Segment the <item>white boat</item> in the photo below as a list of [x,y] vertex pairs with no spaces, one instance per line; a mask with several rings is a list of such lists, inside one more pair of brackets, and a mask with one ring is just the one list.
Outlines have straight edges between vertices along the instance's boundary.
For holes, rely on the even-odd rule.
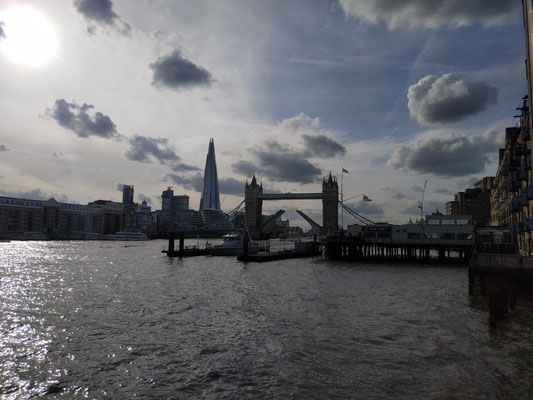
[[119,231],[114,234],[109,234],[105,236],[106,241],[107,240],[120,241],[143,241],[148,240],[147,236],[144,233],[140,232],[133,232]]
[[[243,254],[243,235],[239,233],[230,233],[232,234],[227,234],[222,237],[223,241],[221,244],[207,247],[210,255],[215,256],[237,256]],[[257,254],[262,248],[259,243],[250,241],[248,244],[248,254]]]

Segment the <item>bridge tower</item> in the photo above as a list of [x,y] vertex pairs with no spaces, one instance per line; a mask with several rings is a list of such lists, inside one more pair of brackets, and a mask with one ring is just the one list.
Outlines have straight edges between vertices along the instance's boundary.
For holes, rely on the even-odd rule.
[[323,220],[323,224],[324,234],[331,230],[338,230],[338,184],[336,180],[332,176],[330,172],[329,178],[323,180],[322,187]]
[[252,238],[259,239],[261,235],[260,228],[262,221],[262,200],[257,197],[263,193],[263,189],[262,184],[257,185],[256,177],[254,175],[250,184],[246,181],[245,190],[245,226]]

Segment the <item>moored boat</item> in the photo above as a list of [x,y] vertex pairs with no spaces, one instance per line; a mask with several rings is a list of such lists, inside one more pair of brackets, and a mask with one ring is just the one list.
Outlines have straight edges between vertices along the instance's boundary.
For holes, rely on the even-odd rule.
[[119,231],[114,234],[109,234],[105,236],[106,241],[107,240],[120,241],[141,241],[148,240],[147,236],[144,233],[140,232],[133,232]]
[[[222,237],[223,241],[221,244],[207,247],[210,255],[215,256],[237,256],[243,254],[243,235],[240,233],[230,233],[232,234],[227,234]],[[262,249],[266,249],[266,246],[261,246],[258,242],[249,241],[248,246],[248,254],[256,254]]]

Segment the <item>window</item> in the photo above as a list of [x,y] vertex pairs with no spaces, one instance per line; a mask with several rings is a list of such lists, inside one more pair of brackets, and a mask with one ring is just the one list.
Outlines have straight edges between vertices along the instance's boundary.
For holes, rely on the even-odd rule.
[[457,221],[456,219],[456,224],[459,225],[468,225],[468,220],[466,219],[458,219]]
[[442,219],[442,224],[445,225],[453,225],[455,224],[455,220],[451,219],[444,219],[443,221]]
[[436,219],[429,219],[428,222],[428,224],[433,225],[440,225],[440,220]]

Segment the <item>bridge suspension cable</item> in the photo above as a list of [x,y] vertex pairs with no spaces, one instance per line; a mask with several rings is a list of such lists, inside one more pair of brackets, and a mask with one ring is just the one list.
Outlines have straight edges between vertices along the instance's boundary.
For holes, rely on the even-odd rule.
[[342,202],[339,201],[339,203],[342,207],[344,209],[351,215],[360,222],[366,225],[373,224],[375,224],[375,222],[363,216]]

